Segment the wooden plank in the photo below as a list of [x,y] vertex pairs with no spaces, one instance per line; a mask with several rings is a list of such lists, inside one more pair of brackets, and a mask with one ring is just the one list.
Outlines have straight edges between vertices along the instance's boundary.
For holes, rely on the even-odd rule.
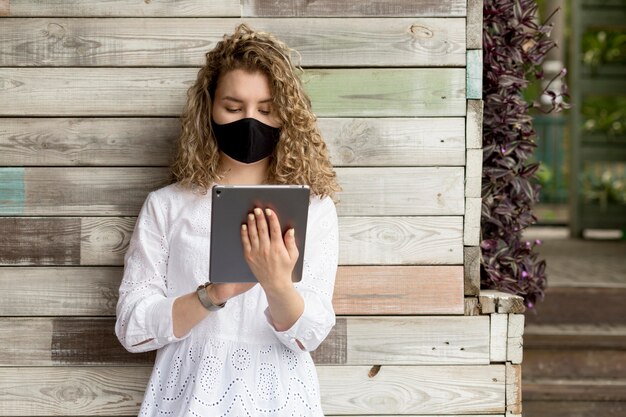
[[[174,144],[180,133],[180,124],[178,118],[2,118],[0,122],[0,165],[5,166],[167,166],[174,150]],[[334,166],[465,166],[464,118],[319,118],[318,125],[329,149],[331,160]]]
[[[4,97],[0,104],[0,116],[145,116],[178,116],[182,110],[186,97],[185,92],[197,77],[197,68],[161,68],[158,72],[151,68],[0,68],[0,91]],[[313,102],[313,109],[317,116],[350,117],[372,117],[465,116],[465,70],[461,68],[362,69],[342,69],[308,70],[304,74],[305,89]]]
[[522,314],[508,314],[508,329],[506,347],[506,360],[513,364],[518,364],[522,363],[523,357],[523,337],[525,321],[525,316]]
[[[316,367],[320,382],[322,407],[326,413],[347,414],[464,414],[504,413],[505,401],[505,365],[411,366],[383,366],[375,377],[368,377],[371,366],[321,366]],[[36,367],[0,368],[0,390],[3,394],[1,416],[99,415],[108,416],[137,414],[151,370],[149,367],[92,367]]]
[[602,288],[595,287],[590,282],[587,286],[573,287],[563,287],[551,286],[546,289],[546,299],[551,300],[545,303],[539,303],[536,308],[536,314],[528,315],[528,323],[535,325],[557,325],[561,324],[582,325],[593,325],[600,323],[607,325],[626,325],[626,287]]
[[[235,27],[244,20],[236,19],[143,18],[139,19],[115,18],[102,19],[16,18],[3,22],[3,29],[0,33],[0,66],[26,66],[119,67],[140,66],[163,67],[202,66],[205,61],[205,53],[216,45],[226,33],[232,33]],[[301,65],[307,67],[392,67],[401,66],[440,67],[465,67],[465,19],[447,18],[367,18],[337,19],[318,18],[276,19],[244,19],[253,29],[272,33],[301,54]]]
[[482,196],[482,173],[483,149],[467,149],[466,154],[465,190],[466,197],[480,199]]
[[466,147],[469,149],[481,149],[483,145],[482,144],[483,110],[484,104],[483,100],[467,100],[466,121]]
[[[340,266],[337,274],[333,299],[333,303],[336,314],[463,314],[463,291],[462,268],[458,266],[425,266]],[[432,297],[432,293],[437,293],[437,297]]]
[[[76,167],[58,168],[0,168],[0,178],[7,178],[6,186],[0,186],[0,213],[7,215],[47,216],[94,215],[122,216],[137,215],[149,191],[157,189],[167,184],[169,172],[166,168],[139,167],[80,168]],[[336,168],[338,179],[344,190],[338,195],[341,201],[337,208],[339,215],[383,215],[387,216],[404,215],[460,215],[464,214],[463,191],[463,167],[410,167],[360,168]]]
[[490,328],[489,332],[490,336],[490,362],[506,362],[507,346],[507,338],[508,318],[508,314],[498,314],[494,313],[489,315],[490,317]]
[[564,349],[622,349],[626,344],[626,326],[620,325],[604,325],[600,326],[596,324],[592,325],[543,325],[525,324],[524,342],[525,348],[544,348],[549,349],[553,348]]
[[46,16],[105,17],[144,17],[151,16],[166,17],[183,16],[188,17],[211,16],[241,16],[241,8],[239,0],[175,0],[145,1],[139,2],[128,0],[101,0],[97,2],[86,2],[82,0],[48,0],[44,2],[25,0],[10,0],[10,16],[15,17],[21,16],[26,17]]
[[76,218],[30,218],[6,217],[0,219],[0,228],[4,237],[0,241],[0,264],[47,264],[68,265],[80,263],[81,232],[80,219]]
[[484,289],[480,293],[479,298],[481,304],[485,306],[482,314],[494,313],[492,312],[505,313],[522,313],[526,310],[523,304],[523,299],[521,296],[501,291]]
[[574,380],[524,380],[523,393],[524,399],[557,401],[561,400],[578,401],[617,401],[626,402],[626,381],[623,377],[617,380],[590,380],[586,379]]
[[365,2],[348,2],[328,0],[322,0],[313,2],[304,0],[242,0],[242,16],[247,17],[258,17],[262,16],[281,17],[297,16],[302,17],[318,16],[331,17],[346,17],[369,16],[379,17],[384,16],[453,16],[464,17],[466,13],[466,3],[462,0],[446,0],[442,1],[432,0],[424,0],[417,2],[406,0],[377,0]]
[[466,74],[467,78],[467,99],[482,99],[482,71],[483,65],[482,50],[477,49],[475,50],[467,50],[467,70]]
[[416,364],[420,365],[455,364],[489,364],[489,347],[488,332],[489,322],[485,316],[469,317],[454,317],[432,316],[428,317],[385,317],[349,318],[347,322],[347,337],[348,341],[347,364]]
[[[336,314],[382,315],[401,314],[463,314],[461,266],[339,266],[333,296],[333,304]],[[0,316],[114,316],[120,281],[124,271],[121,267],[2,267],[0,271]],[[436,291],[437,297],[430,296]],[[31,288],[39,288],[34,293]]]
[[467,316],[476,316],[480,315],[480,310],[478,306],[478,298],[476,297],[465,297],[464,300],[464,315]]
[[591,416],[614,417],[623,417],[626,413],[626,402],[621,402],[563,401],[564,400],[550,401],[530,400],[524,398],[523,408],[525,417],[543,416],[558,417]]
[[[320,346],[312,355],[316,364],[339,365],[369,365],[373,363],[383,365],[489,365],[488,318],[484,316],[470,317],[459,316],[455,317],[379,317],[337,316],[337,323]],[[74,318],[56,317],[52,318],[0,318],[0,334],[4,342],[0,347],[0,365],[7,367],[32,366],[53,366],[106,365],[111,366],[134,365],[151,365],[155,358],[155,351],[138,354],[128,353],[118,341],[114,334],[115,318]]]
[[467,27],[466,31],[467,49],[482,49],[483,23],[483,0],[467,0]]
[[480,246],[464,246],[464,295],[472,295],[477,296],[480,292]]
[[521,365],[513,365],[507,362],[506,365],[506,405],[507,415],[516,414],[522,414],[522,369]]
[[482,198],[466,198],[465,201],[464,230],[464,245],[469,246],[478,246],[480,243],[481,208]]
[[626,349],[587,349],[583,350],[563,349],[538,349],[525,347],[524,351],[523,370],[525,379],[536,380],[540,378],[561,380],[586,379],[611,379],[616,380],[626,375]]
[[358,413],[369,414],[433,413],[436,409],[437,414],[460,413],[503,412],[504,402],[504,365],[490,365],[486,366],[428,366],[382,366],[377,374],[371,378],[367,376],[371,368],[366,366],[344,367],[318,367],[324,409],[325,413],[350,414]]

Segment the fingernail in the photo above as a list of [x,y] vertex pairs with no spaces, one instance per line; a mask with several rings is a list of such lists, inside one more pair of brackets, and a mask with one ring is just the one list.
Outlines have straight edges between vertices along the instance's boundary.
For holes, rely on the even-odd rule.
[[268,217],[271,216],[271,210],[268,208],[266,208],[265,211],[265,213]]
[[248,216],[248,219],[252,221],[253,219],[254,221],[254,215],[250,213]]
[[293,228],[289,230],[289,235],[293,237],[295,235],[295,231]]
[[257,215],[261,215],[261,213],[262,213],[260,208],[256,208],[255,207],[254,212]]
[[243,231],[247,230],[247,225],[246,224],[242,224],[242,230],[245,230]]

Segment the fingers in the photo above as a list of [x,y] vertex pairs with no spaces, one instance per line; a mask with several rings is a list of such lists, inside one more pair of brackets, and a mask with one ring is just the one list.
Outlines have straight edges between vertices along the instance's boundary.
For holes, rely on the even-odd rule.
[[251,246],[251,250],[257,250],[259,247],[259,239],[256,222],[254,214],[250,213],[249,212],[247,220],[247,229]]
[[265,213],[269,221],[270,238],[272,242],[279,242],[281,238],[281,229],[279,221],[275,213],[270,209],[266,207]]
[[292,260],[294,260],[298,258],[299,254],[295,240],[295,230],[292,228],[287,231],[284,238],[285,244],[285,245],[287,249],[289,256]]
[[254,215],[256,223],[258,235],[259,245],[259,249],[266,253],[269,251],[270,243],[269,233],[268,230],[268,226],[265,215],[260,208],[254,208]]

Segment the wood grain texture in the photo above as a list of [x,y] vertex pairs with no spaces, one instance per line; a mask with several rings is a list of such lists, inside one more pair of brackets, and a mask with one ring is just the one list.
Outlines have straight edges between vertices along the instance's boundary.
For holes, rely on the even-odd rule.
[[[52,168],[29,167],[25,168],[0,168],[0,176],[10,178],[5,187],[0,186],[0,199],[3,203],[1,212],[6,215],[58,216],[85,215],[130,216],[138,213],[148,193],[168,184],[168,174],[167,168],[135,167],[82,168],[78,167]],[[411,167],[363,168],[336,168],[338,180],[344,189],[338,195],[341,201],[337,208],[339,215],[361,216],[432,215],[464,215],[463,188],[463,178],[464,172],[462,167]]]
[[446,0],[442,1],[430,0],[424,0],[417,2],[406,0],[377,0],[365,2],[348,2],[332,0],[311,1],[301,0],[242,0],[242,13],[243,17],[256,16],[264,16],[281,17],[296,16],[300,17],[309,16],[341,17],[374,16],[455,16],[464,17],[466,13],[466,2],[461,0]]
[[545,416],[556,417],[591,416],[614,417],[623,417],[626,413],[626,402],[606,402],[600,401],[596,402],[584,401],[554,400],[549,401],[533,400],[524,397],[523,402],[524,417]]
[[[459,316],[453,317],[436,316],[430,317],[383,317],[337,316],[337,323],[323,342],[312,354],[315,364],[338,365],[485,365],[489,365],[489,320],[486,316],[470,317]],[[31,366],[69,366],[92,365],[123,366],[128,365],[146,365],[154,363],[155,351],[136,354],[127,352],[118,341],[114,332],[115,318],[78,318],[55,317],[51,318],[0,318],[0,334],[5,342],[0,347],[0,366],[8,367]]]
[[[378,374],[372,378],[367,377],[371,366],[331,366],[319,365],[316,370],[319,376],[324,412],[330,414],[454,414],[483,414],[504,413],[505,401],[505,371],[503,365],[413,366],[383,366]],[[0,410],[0,415],[7,416],[98,415],[108,416],[137,414],[150,373],[151,367],[93,367],[34,367],[0,368],[0,390],[3,394],[3,406]]]
[[482,149],[482,142],[483,110],[484,104],[483,100],[475,100],[471,99],[467,101],[466,126],[466,147],[469,149]]
[[483,149],[467,149],[466,154],[465,186],[465,197],[470,198],[481,199],[482,195],[482,187]]
[[480,246],[464,246],[464,295],[471,295],[475,296],[479,295],[480,289]]
[[[123,257],[134,226],[135,218],[103,217],[91,217],[77,218],[71,217],[29,218],[0,218],[0,225],[14,235],[8,240],[0,241],[1,265],[97,265],[114,266],[123,264]],[[462,216],[436,216],[400,217],[341,217],[339,223],[339,263],[345,265],[358,265],[463,264]],[[76,257],[80,253],[80,262]]]
[[522,367],[518,364],[516,365],[506,362],[506,406],[507,414],[518,414],[522,413]]
[[467,0],[467,26],[466,31],[467,49],[482,49],[483,23],[483,0]]
[[620,325],[586,325],[582,324],[578,325],[545,325],[525,324],[524,336],[524,347],[533,349],[537,348],[548,349],[621,349],[626,345],[626,326]]
[[480,241],[481,208],[482,198],[475,198],[467,197],[465,201],[464,230],[464,245],[469,246],[479,246]]
[[0,217],[0,226],[3,236],[0,242],[0,265],[36,265],[40,264],[73,265],[80,263],[81,232],[80,219],[76,218],[36,218]]
[[487,314],[495,312],[500,313],[522,313],[525,311],[525,307],[523,303],[523,297],[513,294],[501,291],[486,289],[481,291],[479,297],[480,302],[484,307],[483,314]]
[[[333,304],[336,314],[361,315],[462,314],[462,266],[366,266],[339,266],[333,296]],[[114,316],[120,282],[123,274],[123,267],[2,267],[0,271],[0,316]],[[98,256],[95,250],[90,263],[98,263]],[[39,288],[34,293],[31,288]]]
[[466,73],[467,77],[467,85],[466,90],[468,99],[482,99],[482,73],[483,65],[482,50],[479,49],[475,50],[467,50],[467,61],[466,65],[467,69]]
[[[180,124],[178,118],[4,118],[0,119],[0,166],[168,166],[173,153],[175,142],[180,134]],[[329,149],[331,161],[335,167],[349,166],[465,166],[464,118],[319,118],[318,125]]]
[[522,314],[508,314],[507,345],[506,360],[513,364],[518,364],[522,363],[523,357],[523,337],[525,322],[525,316]]
[[505,362],[507,359],[507,340],[508,318],[508,314],[500,314],[494,313],[489,315],[490,319],[490,328],[489,332],[490,336],[490,362]]
[[[198,70],[194,68],[161,68],[158,72],[151,68],[0,68],[0,92],[3,96],[0,106],[0,116],[178,116],[182,110],[186,97],[185,92],[196,79]],[[307,70],[303,77],[305,88],[313,103],[313,109],[317,116],[350,117],[368,117],[465,116],[465,68],[367,69],[346,69]]]
[[375,377],[371,378],[366,377],[370,367],[344,367],[340,368],[318,367],[320,377],[324,412],[341,414],[366,413],[376,414],[431,413],[445,414],[454,413],[468,413],[503,412],[504,402],[504,365],[487,365],[485,366],[429,366],[403,367],[383,366]]
[[57,16],[80,17],[146,17],[150,16],[161,17],[168,17],[183,16],[188,17],[211,16],[233,16],[237,17],[241,15],[241,8],[239,0],[167,0],[138,2],[130,0],[100,0],[96,2],[92,2],[81,0],[50,0],[33,2],[29,0],[11,0],[10,16],[15,17]]
[[568,349],[531,349],[527,347],[524,351],[523,367],[524,379],[535,380],[540,378],[556,380],[592,379],[611,379],[616,380],[626,375],[626,350],[612,349],[590,349],[586,350]]
[[301,65],[307,67],[394,67],[398,66],[441,67],[465,67],[465,21],[461,18],[376,18],[329,19],[325,18],[269,19],[215,19],[143,18],[139,19],[113,18],[106,19],[16,18],[5,21],[0,34],[0,66],[13,66],[125,67],[132,66],[168,67],[201,66],[205,61],[205,53],[214,48],[226,33],[232,33],[236,25],[244,21],[257,30],[270,32],[301,54]]
[[463,314],[462,273],[462,268],[457,266],[344,266],[340,267],[337,274],[333,299],[333,304],[337,314]]

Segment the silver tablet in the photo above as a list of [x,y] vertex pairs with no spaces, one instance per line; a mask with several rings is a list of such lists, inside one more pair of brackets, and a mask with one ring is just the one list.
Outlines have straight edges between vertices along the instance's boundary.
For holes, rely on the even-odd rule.
[[301,281],[305,247],[306,231],[309,203],[310,190],[308,185],[214,185],[212,190],[211,232],[210,249],[210,272],[209,281],[217,283],[227,283],[258,282],[244,258],[240,231],[241,225],[247,222],[247,216],[256,206],[262,209],[269,208],[276,213],[281,226],[283,236],[289,228],[295,228],[295,237],[299,255],[292,274],[292,281],[297,282]]

